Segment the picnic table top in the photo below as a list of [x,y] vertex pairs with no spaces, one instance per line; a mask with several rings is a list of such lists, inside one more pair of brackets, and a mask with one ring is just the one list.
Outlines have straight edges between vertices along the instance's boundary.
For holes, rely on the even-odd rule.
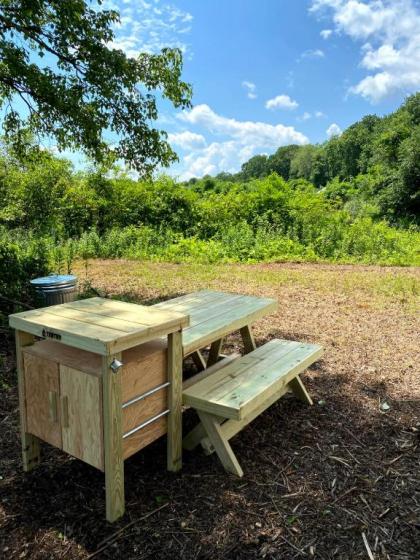
[[64,344],[103,355],[116,353],[179,330],[189,325],[189,318],[187,314],[173,310],[158,309],[152,306],[146,306],[97,297],[86,299],[14,314],[9,317],[9,324],[13,328],[46,338],[58,340]]
[[253,323],[260,318],[277,310],[278,304],[277,300],[273,299],[208,290],[204,290],[181,296],[155,305],[152,307],[165,311],[173,311],[190,316],[190,323],[183,331],[183,347],[184,357],[233,332]]

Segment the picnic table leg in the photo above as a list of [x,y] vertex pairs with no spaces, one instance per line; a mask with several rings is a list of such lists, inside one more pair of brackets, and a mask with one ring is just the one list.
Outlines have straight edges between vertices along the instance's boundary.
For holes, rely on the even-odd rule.
[[246,354],[251,352],[256,349],[256,346],[252,331],[250,326],[246,325],[240,329],[240,334],[241,334],[244,346],[244,350]]
[[32,334],[17,330],[15,335],[16,345],[16,357],[18,384],[19,398],[20,423],[23,469],[28,472],[37,466],[40,461],[40,440],[35,436],[26,432],[26,417],[24,368],[22,351],[23,347],[33,344],[34,338]]
[[200,419],[215,450],[225,470],[240,477],[243,477],[243,472],[235,455],[228,441],[225,437],[221,429],[220,423],[216,417],[210,414],[201,411],[197,411]]
[[108,356],[102,358],[103,405],[105,477],[106,501],[106,518],[109,522],[113,522],[124,514],[125,508],[124,485],[124,464],[122,452],[122,402],[121,367],[114,372],[111,365],[114,360],[121,362],[121,352]]
[[218,361],[223,344],[223,338],[222,338],[215,341],[211,344],[210,350],[207,362],[206,367],[210,367]]
[[170,411],[168,417],[167,450],[167,468],[171,471],[177,471],[181,469],[182,465],[182,351],[182,333],[179,331],[168,335],[168,380],[170,383],[168,390],[168,407]]
[[306,389],[304,385],[299,376],[297,376],[288,383],[289,387],[296,397],[303,402],[310,405],[314,405],[312,399]]
[[191,354],[191,357],[196,367],[199,372],[204,370],[205,368],[206,370],[206,363],[199,349]]

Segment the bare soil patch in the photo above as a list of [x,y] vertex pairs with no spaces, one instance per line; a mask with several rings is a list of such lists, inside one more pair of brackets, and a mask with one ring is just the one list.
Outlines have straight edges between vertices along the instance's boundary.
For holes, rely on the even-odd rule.
[[[104,479],[102,473],[45,445],[41,467],[26,475],[21,472],[18,427],[18,406],[11,338],[4,333],[1,352],[0,453],[0,557],[9,558],[85,560],[99,550],[94,557],[106,559],[243,559],[258,558],[287,559],[300,558],[337,559],[414,560],[420,558],[420,391],[419,315],[420,269],[320,265],[183,265],[113,261],[96,261],[89,264],[87,280],[102,294],[147,303],[203,288],[277,297],[280,304],[278,313],[259,322],[254,329],[258,345],[275,336],[323,344],[326,357],[304,375],[316,405],[308,409],[291,396],[283,398],[236,437],[232,443],[246,475],[240,480],[224,472],[216,458],[197,452],[184,454],[184,467],[179,475],[165,472],[165,441],[158,441],[126,462],[126,516],[113,526],[104,522]],[[227,351],[239,349],[239,339],[235,334],[227,342]],[[184,417],[186,431],[196,420],[190,410]],[[81,262],[76,270],[83,282],[86,273]],[[380,409],[383,402],[390,406],[387,413]]]

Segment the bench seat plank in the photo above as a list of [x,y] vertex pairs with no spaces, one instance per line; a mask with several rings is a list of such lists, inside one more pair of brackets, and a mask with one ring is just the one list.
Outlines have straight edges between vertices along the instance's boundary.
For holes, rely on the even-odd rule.
[[273,394],[277,392],[322,355],[322,347],[318,345],[281,340],[272,340],[267,344],[240,358],[214,374],[191,386],[183,392],[183,403],[198,409],[222,417],[241,421],[249,415]]

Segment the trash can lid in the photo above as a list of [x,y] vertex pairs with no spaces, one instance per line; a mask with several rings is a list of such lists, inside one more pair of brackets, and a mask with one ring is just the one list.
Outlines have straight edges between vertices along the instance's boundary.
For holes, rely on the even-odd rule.
[[66,275],[52,274],[45,277],[36,278],[30,281],[33,286],[37,288],[46,288],[62,286],[71,286],[76,284],[77,277],[73,275]]

